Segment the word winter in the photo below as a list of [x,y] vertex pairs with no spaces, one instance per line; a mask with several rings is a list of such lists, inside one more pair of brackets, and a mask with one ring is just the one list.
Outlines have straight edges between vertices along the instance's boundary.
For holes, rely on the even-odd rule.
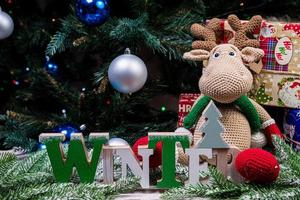
[[[229,176],[234,180],[241,181],[241,178],[236,171],[234,166],[234,162],[228,163],[227,158],[228,153],[234,161],[239,152],[238,148],[230,147],[226,144],[222,145],[213,144],[215,140],[208,145],[210,148],[204,146],[196,145],[191,148],[188,133],[168,132],[160,132],[156,133],[148,133],[149,140],[148,145],[138,147],[138,153],[142,158],[142,163],[138,160],[129,145],[113,146],[108,145],[109,133],[92,133],[88,136],[92,146],[91,156],[87,151],[82,134],[76,133],[72,135],[69,145],[67,155],[63,152],[63,147],[61,143],[65,137],[63,133],[41,133],[39,140],[46,145],[47,151],[51,164],[53,173],[57,182],[69,182],[74,168],[76,169],[81,182],[92,183],[94,180],[99,159],[103,159],[103,184],[113,183],[113,160],[115,155],[121,157],[122,177],[126,178],[128,167],[135,176],[140,177],[140,184],[142,188],[150,188],[149,177],[149,158],[153,153],[157,143],[162,142],[162,179],[157,183],[156,187],[165,189],[170,188],[179,187],[182,183],[176,179],[176,161],[175,159],[176,145],[180,143],[185,153],[189,158],[189,178],[186,184],[191,185],[199,184],[199,173],[204,172],[208,170],[208,163],[200,160],[200,156],[204,156],[211,160],[214,160],[216,167],[222,172],[225,177]],[[205,137],[200,141],[204,144],[204,140],[208,141],[212,138]]]
[[[73,134],[69,144],[67,156],[65,154],[61,143],[64,139],[64,134],[60,133],[42,133],[39,140],[46,145],[47,151],[55,178],[57,182],[68,182],[73,172],[73,168],[76,168],[78,174],[81,182],[93,182],[95,177],[97,165],[100,158],[103,159],[103,173],[104,178],[103,183],[113,183],[113,159],[115,155],[120,156],[122,164],[122,177],[126,177],[128,167],[135,176],[140,177],[140,183],[142,188],[149,188],[149,158],[153,153],[157,143],[162,141],[162,178],[156,185],[157,188],[170,188],[182,186],[180,181],[176,180],[175,161],[176,144],[179,142],[185,152],[189,157],[189,178],[186,184],[197,184],[199,181],[199,172],[203,172],[208,170],[208,163],[199,161],[200,155],[205,155],[209,160],[213,155],[213,149],[195,147],[191,147],[187,133],[161,132],[163,133],[148,133],[149,141],[148,146],[139,146],[138,151],[139,155],[143,158],[141,163],[137,159],[129,145],[117,146],[108,146],[109,133],[90,133],[89,140],[94,148],[89,157],[82,134],[78,133]],[[223,166],[227,164],[227,151],[222,156],[223,162]],[[221,159],[217,159],[217,162],[221,163]],[[225,176],[227,170],[223,170]]]

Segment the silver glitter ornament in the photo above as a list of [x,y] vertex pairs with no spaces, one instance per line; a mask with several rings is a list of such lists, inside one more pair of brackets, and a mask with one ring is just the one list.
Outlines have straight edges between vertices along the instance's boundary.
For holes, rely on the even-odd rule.
[[8,37],[12,34],[14,28],[14,24],[12,19],[8,14],[1,10],[1,6],[0,8],[0,40],[3,39],[7,38]]
[[111,84],[113,88],[122,93],[129,94],[133,93],[141,89],[144,85],[147,79],[147,69],[145,63],[138,57],[134,55],[130,54],[130,51],[127,47],[124,54],[117,57],[112,61],[109,67],[108,72],[108,77]]

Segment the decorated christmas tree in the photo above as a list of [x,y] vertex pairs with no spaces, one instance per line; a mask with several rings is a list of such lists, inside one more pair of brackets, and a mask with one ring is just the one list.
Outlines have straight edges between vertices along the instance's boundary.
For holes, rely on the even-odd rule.
[[[37,137],[42,132],[71,132],[108,131],[118,137],[124,138],[131,143],[149,131],[164,130],[174,130],[176,126],[178,105],[177,99],[179,94],[185,92],[198,92],[197,82],[201,74],[201,68],[193,62],[182,61],[182,54],[188,50],[193,39],[189,32],[190,25],[196,22],[203,22],[207,19],[214,17],[226,18],[228,13],[236,13],[246,20],[253,14],[260,14],[266,17],[272,15],[281,18],[284,10],[290,17],[297,18],[297,5],[290,13],[288,8],[295,4],[295,0],[282,2],[272,1],[186,1],[182,0],[170,1],[145,1],[141,0],[131,1],[90,1],[86,0],[68,1],[47,0],[25,1],[4,0],[0,4],[2,11],[12,18],[14,29],[10,36],[1,40],[0,60],[1,78],[0,98],[1,106],[1,148],[10,148],[16,145],[31,151],[38,148]],[[148,73],[143,75],[147,80],[140,90],[131,94],[125,94],[114,89],[108,80],[109,76],[108,70],[109,66],[116,57],[123,54],[126,48],[130,49],[132,55],[136,55],[144,61]],[[3,34],[10,34],[12,23]]]
[[266,94],[265,90],[265,86],[263,85],[262,84],[257,92],[256,99],[257,102],[262,103],[266,103],[273,100],[273,98],[267,94]]
[[[161,198],[170,199],[180,199],[198,197],[222,199],[226,198],[243,199],[300,198],[299,182],[300,178],[300,156],[293,150],[299,148],[297,120],[289,120],[287,127],[294,135],[289,140],[295,149],[286,144],[280,129],[283,124],[276,125],[274,118],[282,117],[283,109],[268,108],[271,112],[267,112],[262,105],[277,102],[277,106],[299,108],[299,57],[300,24],[269,24],[261,19],[273,21],[299,21],[300,1],[258,0],[211,1],[205,0],[73,0],[69,1],[47,0],[24,1],[2,0],[0,6],[0,199],[110,199],[121,193],[152,187],[162,193]],[[252,86],[257,74],[268,70],[272,72],[266,85],[260,85],[257,91]],[[183,93],[188,93],[180,118],[182,126],[176,130],[178,118],[178,96]],[[251,99],[246,95],[251,89],[255,92]],[[197,97],[196,103],[188,101],[191,96]],[[287,81],[272,84],[280,78]],[[256,71],[248,66],[255,63]],[[283,79],[279,75],[294,76]],[[200,116],[206,120],[201,126]],[[269,148],[262,149],[267,143]],[[191,182],[191,174],[195,175]]]

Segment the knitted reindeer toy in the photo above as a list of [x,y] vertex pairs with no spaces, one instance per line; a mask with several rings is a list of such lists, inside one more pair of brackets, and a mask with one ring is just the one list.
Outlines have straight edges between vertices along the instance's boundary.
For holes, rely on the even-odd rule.
[[[272,139],[271,135],[275,134],[282,138],[282,134],[275,123],[266,110],[253,100],[248,98],[246,95],[251,89],[253,82],[253,76],[247,65],[251,63],[259,61],[264,55],[264,51],[259,48],[259,41],[250,37],[256,29],[260,27],[262,19],[261,16],[253,16],[248,23],[242,24],[236,15],[229,15],[228,22],[232,28],[236,33],[234,39],[231,40],[232,44],[216,44],[216,33],[221,30],[219,19],[213,18],[205,27],[199,24],[193,24],[191,27],[191,32],[195,38],[203,40],[197,40],[192,43],[193,50],[184,54],[183,57],[188,60],[199,61],[205,61],[202,75],[199,81],[199,86],[201,94],[194,104],[191,111],[184,119],[184,128],[189,129],[196,125],[194,137],[200,140],[202,135],[197,130],[204,121],[200,117],[202,112],[212,99],[219,109],[223,116],[220,120],[225,127],[225,131],[222,136],[227,143],[238,148],[242,151],[239,155],[235,162],[236,168],[243,177],[252,182],[265,183],[275,181],[279,172],[279,166],[275,157],[271,154],[255,147],[262,148],[268,141],[272,146]],[[179,158],[178,162],[186,163],[187,159],[180,147],[178,147]],[[259,131],[264,129],[264,134]],[[251,147],[255,149],[248,149]]]
[[[221,120],[226,130],[222,135],[223,139],[229,144],[238,148],[240,151],[247,150],[246,152],[241,152],[240,159],[236,160],[237,170],[248,179],[259,182],[267,176],[273,176],[269,180],[275,180],[278,175],[278,164],[271,158],[273,154],[263,154],[268,156],[272,162],[266,163],[264,158],[258,160],[256,155],[260,155],[259,149],[248,149],[251,147],[263,147],[268,142],[272,144],[272,136],[273,134],[283,137],[275,122],[270,116],[265,109],[253,100],[248,98],[246,95],[251,89],[253,82],[252,72],[248,69],[247,64],[259,61],[264,55],[264,51],[258,48],[260,43],[255,39],[249,38],[256,28],[260,27],[262,19],[260,16],[253,16],[248,23],[242,24],[236,15],[229,15],[228,20],[231,27],[236,31],[235,38],[231,40],[232,44],[217,44],[216,34],[221,30],[220,20],[215,18],[210,20],[206,27],[199,24],[193,24],[190,31],[197,40],[192,43],[192,51],[184,53],[183,58],[188,60],[197,61],[205,61],[202,75],[199,81],[199,86],[201,94],[194,104],[191,110],[184,120],[184,128],[180,127],[175,132],[180,132],[195,127],[194,142],[197,137],[195,134],[199,134],[198,139],[201,135],[197,129],[203,124],[203,119],[200,118],[205,108],[212,99],[222,114]],[[188,157],[178,145],[177,150],[178,161],[182,163],[187,164]],[[148,140],[142,138],[136,142],[135,146],[147,144]],[[156,154],[158,160],[161,155]],[[271,174],[269,169],[274,169]],[[251,173],[246,170],[251,169]],[[260,132],[263,129],[264,134]]]
[[[199,81],[199,87],[202,95],[198,98],[189,114],[184,118],[184,128],[189,129],[200,122],[199,117],[211,99],[218,107],[222,114],[221,121],[225,127],[226,131],[223,135],[224,140],[231,145],[235,146],[241,150],[247,149],[251,147],[262,147],[266,143],[257,139],[257,135],[261,134],[259,130],[263,129],[268,141],[271,142],[271,135],[275,134],[283,137],[275,122],[266,111],[266,110],[253,100],[248,98],[246,95],[250,90],[253,82],[253,77],[251,72],[246,65],[250,63],[259,61],[264,55],[264,51],[258,48],[260,43],[255,39],[250,39],[248,36],[252,34],[255,29],[259,28],[262,20],[260,16],[253,16],[248,23],[242,24],[235,14],[228,17],[228,23],[236,32],[233,44],[216,44],[216,33],[221,30],[220,20],[215,18],[211,20],[206,27],[199,24],[193,24],[191,27],[191,32],[195,38],[203,40],[197,40],[192,43],[193,50],[184,54],[184,59],[196,61],[207,61],[203,69],[203,73]],[[251,135],[252,137],[252,145],[251,142]]]

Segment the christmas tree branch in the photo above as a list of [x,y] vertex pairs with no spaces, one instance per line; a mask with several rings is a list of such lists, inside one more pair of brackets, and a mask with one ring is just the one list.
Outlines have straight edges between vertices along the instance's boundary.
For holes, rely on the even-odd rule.
[[68,16],[64,19],[61,20],[61,27],[59,31],[57,31],[51,39],[46,49],[46,55],[48,56],[52,56],[58,53],[65,51],[65,49],[71,46],[72,44],[70,37],[73,34],[82,35],[86,35],[86,33],[84,29],[84,25],[73,15]]
[[88,184],[64,183],[55,183],[53,175],[50,169],[50,163],[46,151],[40,151],[42,152],[34,153],[24,160],[17,160],[13,155],[9,154],[0,155],[0,198],[3,199],[79,199],[106,199],[118,194],[135,190],[139,186],[137,178],[131,177],[126,179],[122,179],[110,185],[101,184],[96,182]]
[[274,135],[273,142],[275,146],[278,158],[280,162],[281,169],[281,173],[276,182],[275,183],[262,185],[241,183],[241,184],[231,182],[231,180],[225,179],[221,173],[217,169],[213,168],[209,169],[210,173],[209,184],[199,184],[195,186],[189,186],[180,188],[172,189],[163,194],[162,197],[164,199],[181,199],[187,197],[206,197],[216,199],[224,199],[224,198],[249,200],[250,199],[285,199],[289,198],[296,199],[300,198],[300,194],[299,183],[300,178],[298,169],[300,165],[299,159],[300,157],[299,153],[297,153],[281,139],[275,136]]

